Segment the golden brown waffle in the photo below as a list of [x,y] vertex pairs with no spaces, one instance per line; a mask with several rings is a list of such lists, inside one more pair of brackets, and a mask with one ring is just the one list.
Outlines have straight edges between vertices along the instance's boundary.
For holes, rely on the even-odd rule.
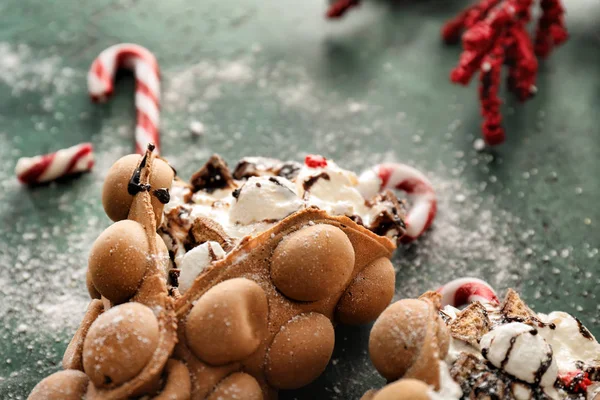
[[[317,377],[327,365],[334,347],[333,321],[356,324],[374,320],[390,302],[394,291],[395,272],[389,259],[396,247],[391,240],[377,235],[346,217],[333,217],[315,208],[308,208],[293,214],[257,236],[245,238],[222,259],[205,269],[183,295],[167,283],[168,259],[166,247],[155,231],[163,205],[155,199],[165,196],[156,189],[167,189],[174,176],[166,177],[165,163],[148,151],[145,158],[127,156],[112,166],[105,190],[105,209],[116,222],[99,237],[91,252],[87,286],[93,299],[81,325],[65,353],[62,371],[42,380],[30,395],[30,399],[123,399],[147,395],[154,399],[226,399],[241,395],[246,399],[276,398],[277,390],[303,386]],[[189,230],[178,232],[197,245],[208,240],[223,241],[223,247],[231,248],[219,226],[208,220],[198,220]],[[130,200],[124,192],[128,186],[132,191]],[[127,220],[122,220],[123,208],[127,208]]]

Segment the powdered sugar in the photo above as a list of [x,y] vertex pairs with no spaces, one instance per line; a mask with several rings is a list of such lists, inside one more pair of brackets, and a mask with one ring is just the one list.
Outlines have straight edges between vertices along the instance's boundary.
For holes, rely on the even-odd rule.
[[72,68],[63,65],[59,56],[53,55],[46,57],[41,57],[28,46],[24,44],[15,45],[0,41],[0,83],[8,86],[12,95],[18,97],[29,92],[46,92],[51,93],[42,98],[42,106],[47,111],[51,110],[55,98],[74,92],[78,86],[80,74]]

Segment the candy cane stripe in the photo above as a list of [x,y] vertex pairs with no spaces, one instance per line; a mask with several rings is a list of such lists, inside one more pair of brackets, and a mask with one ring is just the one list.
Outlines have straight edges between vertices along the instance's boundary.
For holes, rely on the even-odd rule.
[[65,176],[77,173],[90,171],[94,164],[94,158],[92,145],[88,142],[68,148],[60,150],[54,153],[27,158],[27,157],[19,159],[15,168],[15,173],[21,182],[30,185],[51,181]]
[[93,101],[105,101],[113,93],[114,79],[117,69],[124,68],[133,70],[136,80],[135,104],[137,111],[137,124],[135,132],[135,146],[138,153],[143,153],[149,143],[154,143],[158,153],[159,144],[160,78],[159,67],[154,55],[144,47],[134,44],[123,43],[112,46],[104,50],[93,62],[88,73],[88,91]]
[[498,298],[492,287],[486,282],[480,279],[471,277],[464,278],[460,278],[449,282],[437,290],[442,296],[442,305],[450,305],[454,307],[460,307],[476,301],[483,303],[499,304]]
[[155,102],[151,97],[143,93],[140,92],[136,93],[135,102],[138,113],[144,114],[145,118],[149,119],[152,123],[152,124],[156,126],[159,120],[159,111]]
[[434,189],[426,176],[416,169],[404,164],[394,163],[387,163],[378,165],[363,173],[359,179],[362,188],[361,192],[365,198],[370,198],[374,195],[373,190],[374,188],[371,182],[375,179],[379,179],[379,191],[387,189],[391,189],[400,190],[406,192],[411,202],[410,206],[405,219],[406,228],[406,233],[401,240],[407,242],[414,240],[427,230],[434,220],[437,210],[437,201]]

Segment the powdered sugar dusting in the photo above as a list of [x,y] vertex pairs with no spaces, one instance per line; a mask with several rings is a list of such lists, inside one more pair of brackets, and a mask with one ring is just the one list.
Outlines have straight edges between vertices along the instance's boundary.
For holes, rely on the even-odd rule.
[[432,228],[422,239],[399,251],[396,257],[400,290],[395,294],[400,298],[417,296],[425,290],[434,290],[448,281],[463,276],[487,277],[490,284],[502,294],[508,286],[519,290],[523,280],[527,275],[527,269],[522,267],[519,255],[520,246],[507,239],[513,229],[527,231],[527,228],[516,228],[522,224],[520,220],[507,211],[494,206],[494,201],[483,197],[477,189],[471,189],[459,178],[445,177],[440,174],[429,174],[438,197],[438,214]]
[[63,64],[59,56],[40,57],[28,46],[24,44],[15,45],[0,41],[0,83],[8,86],[12,95],[18,97],[29,92],[46,92],[50,93],[42,98],[42,107],[48,111],[52,109],[53,103],[56,98],[74,92],[78,86],[80,74],[75,70]]

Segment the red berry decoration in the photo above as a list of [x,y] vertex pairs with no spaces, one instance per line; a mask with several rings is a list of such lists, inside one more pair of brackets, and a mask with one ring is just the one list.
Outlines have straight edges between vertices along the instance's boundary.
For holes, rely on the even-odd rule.
[[502,64],[509,67],[507,83],[510,90],[523,102],[535,94],[537,89],[535,85],[538,68],[537,56],[546,57],[552,49],[566,41],[568,36],[564,23],[564,9],[559,0],[541,0],[542,15],[538,23],[535,42],[532,42],[526,27],[532,17],[530,11],[534,0],[478,0],[477,4],[471,6],[445,25],[442,30],[443,39],[448,43],[457,43],[462,36],[463,51],[457,66],[451,73],[450,78],[453,82],[467,85],[476,71],[480,70],[480,83],[479,92],[481,104],[481,112],[484,118],[482,126],[483,138],[490,146],[504,142],[505,135],[501,122],[500,106],[502,102],[498,96]]
[[340,18],[350,9],[359,5],[361,0],[335,0],[330,6],[326,14],[327,18],[332,19]]
[[560,382],[562,387],[568,391],[574,393],[586,393],[588,388],[593,382],[589,378],[588,374],[580,370],[569,372],[563,374],[559,374],[558,379]]
[[305,158],[305,164],[310,168],[319,168],[326,167],[327,165],[327,161],[325,157],[318,155],[307,155]]

